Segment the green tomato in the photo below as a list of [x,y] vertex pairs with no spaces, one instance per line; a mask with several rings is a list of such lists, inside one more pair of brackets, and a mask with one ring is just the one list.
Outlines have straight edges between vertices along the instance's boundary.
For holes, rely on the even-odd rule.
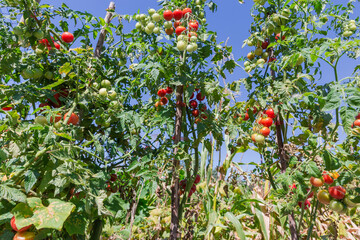
[[97,82],[94,82],[92,85],[93,88],[98,89],[99,89],[100,86],[99,85]]
[[156,27],[153,29],[153,33],[156,34],[160,34],[160,28]]
[[346,31],[343,33],[343,37],[349,37],[354,34],[353,33],[352,31]]
[[198,39],[196,36],[191,36],[190,41],[191,42],[196,43]]
[[267,59],[269,56],[268,52],[264,52],[261,57],[265,60],[267,60]]
[[24,33],[22,28],[18,26],[17,26],[13,28],[14,34],[19,36],[22,35],[24,34],[22,33]]
[[334,211],[339,213],[342,212],[342,211],[344,208],[343,204],[340,202],[335,200],[331,200],[330,203],[329,207]]
[[117,93],[113,90],[111,90],[108,92],[108,96],[110,100],[115,100],[117,96]]
[[244,63],[244,67],[250,66],[250,62],[249,61],[245,61]]
[[245,69],[246,72],[249,72],[253,69],[249,66],[246,66]]
[[164,23],[164,27],[167,29],[170,29],[172,26],[172,22],[171,21],[167,21]]
[[38,39],[42,39],[44,36],[44,35],[43,31],[39,30],[38,30],[34,32],[33,35],[35,37]]
[[56,129],[60,129],[62,126],[61,121],[57,122],[54,124],[54,126]]
[[45,125],[49,124],[48,123],[46,117],[42,116],[37,116],[34,121],[35,121],[36,124]]
[[193,44],[189,44],[189,46],[188,44],[186,48],[187,52],[192,53],[194,50],[195,52]]
[[289,9],[283,9],[281,13],[282,13],[282,15],[288,18],[290,16],[291,12]]
[[111,88],[111,82],[110,81],[105,79],[106,80],[102,80],[101,85],[101,87],[103,87],[110,90]]
[[148,23],[146,27],[152,31],[155,27],[155,24],[151,22],[149,23]]
[[109,105],[111,107],[109,108],[115,109],[113,110],[119,109],[120,105],[121,104],[117,101],[111,101]]
[[187,47],[187,46],[186,42],[181,40],[181,42],[180,40],[177,44],[177,49],[180,51],[184,51]]
[[259,48],[257,48],[254,52],[256,56],[261,56],[263,54],[263,50],[260,46]]
[[29,69],[24,69],[26,70],[23,70],[21,74],[24,79],[29,79],[34,77],[34,75],[33,71]]
[[156,13],[156,10],[152,8],[148,10],[149,15],[151,16]]
[[140,21],[145,21],[146,19],[146,15],[144,14],[140,14]]
[[40,69],[36,68],[33,70],[34,76],[32,76],[36,79],[38,79],[42,77],[43,73]]
[[157,13],[154,13],[152,16],[152,20],[156,22],[159,22],[161,19],[161,15]]
[[105,97],[109,94],[108,93],[106,88],[101,88],[99,91],[99,95],[103,97]]
[[265,60],[261,58],[262,59],[258,59],[256,63],[258,65],[265,64]]
[[317,198],[319,201],[319,202],[327,205],[331,203],[330,202],[331,198],[329,193],[327,192],[329,191],[324,190],[320,190],[317,194]]
[[265,141],[265,137],[263,135],[259,134],[258,133],[255,137],[255,141],[260,144],[263,144]]
[[36,54],[39,55],[43,54],[44,51],[39,48],[36,48],[35,51]]
[[349,30],[352,31],[356,31],[357,28],[355,24],[349,24]]
[[147,28],[149,27],[145,27],[145,31],[147,34],[151,34],[153,31],[154,30]]
[[141,30],[142,28],[142,24],[139,22],[137,22],[135,26],[135,27],[137,30]]
[[137,21],[141,21],[140,13],[139,15],[138,13],[135,17],[135,18]]

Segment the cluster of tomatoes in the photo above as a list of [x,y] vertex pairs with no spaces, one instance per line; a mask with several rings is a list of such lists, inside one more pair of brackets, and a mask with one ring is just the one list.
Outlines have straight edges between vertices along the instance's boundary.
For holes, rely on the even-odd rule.
[[[273,124],[273,120],[276,116],[274,110],[271,108],[264,110],[260,117],[257,121],[257,126],[254,126],[253,130],[254,132],[251,136],[252,141],[257,143],[262,144],[265,142],[265,137],[269,136],[271,132],[270,128]],[[245,117],[243,118],[246,122],[249,118],[249,114],[245,112]],[[258,112],[256,108],[254,108],[253,113],[254,113]]]
[[206,97],[200,91],[199,93],[199,89],[195,89],[197,93],[196,94],[196,99],[194,99],[195,97],[195,93],[192,93],[191,97],[190,98],[189,106],[192,108],[191,113],[195,118],[195,122],[196,124],[202,121],[203,118],[203,120],[207,119],[207,115],[205,113],[206,109],[207,111],[207,106],[203,103],[202,102]]
[[349,20],[348,22],[343,25],[343,37],[349,37],[354,34],[357,28],[355,20]]
[[353,122],[351,127],[353,128],[358,127],[360,127],[360,113],[357,113],[359,114],[355,117],[355,121]]
[[[196,192],[196,184],[198,184],[199,183],[201,179],[199,175],[197,175],[195,179],[194,183],[189,192],[188,198],[189,198],[193,195],[192,194]],[[179,194],[181,195],[185,192],[187,184],[187,180],[185,179],[184,179],[180,181],[180,185],[179,188],[180,186]]]
[[329,205],[329,208],[336,212],[340,214],[345,214],[348,208],[352,208],[357,207],[358,204],[353,202],[353,196],[349,195],[346,191],[344,187],[340,186],[334,185],[335,180],[340,176],[337,172],[332,173],[323,171],[323,177],[319,178],[311,177],[310,180],[311,185],[318,188],[322,187],[325,184],[330,185],[327,189],[323,189],[319,190],[317,194],[317,198],[321,204]]
[[[69,43],[73,42],[74,38],[74,36],[72,33],[68,32],[63,32],[65,33],[62,33],[61,37],[64,42]],[[49,39],[44,38],[39,40],[39,44],[47,48],[49,52],[52,48],[52,47],[48,40]],[[56,49],[60,50],[61,46],[60,46],[59,42],[55,42],[53,37],[51,37],[53,44]],[[42,48],[37,48],[36,51],[37,54],[41,54],[42,52]]]
[[15,223],[15,216],[13,216],[10,222],[12,229],[17,232],[14,237],[13,240],[25,240],[23,239],[30,240],[34,240],[35,236],[35,233],[26,231],[31,227],[31,225],[24,227],[20,229],[18,229]]
[[173,89],[170,87],[165,88],[167,89],[159,89],[157,93],[157,94],[160,98],[160,100],[155,103],[155,107],[158,108],[161,106],[167,105],[168,101],[168,98],[166,96],[168,93],[169,95],[173,93]]
[[110,181],[107,182],[107,186],[106,189],[108,192],[109,193],[116,193],[118,191],[118,187],[115,185],[115,181],[116,182],[118,178],[116,174],[114,174],[114,173],[110,175]]
[[148,9],[149,17],[144,14],[139,14],[134,18],[138,21],[135,26],[138,31],[144,31],[148,34],[160,34],[160,31],[163,20],[165,20],[163,25],[165,29],[165,33],[168,35],[173,35],[174,30],[177,36],[177,47],[179,51],[183,51],[192,52],[196,51],[198,47],[197,42],[198,38],[196,33],[199,27],[198,21],[194,19],[191,8],[184,8],[183,10],[179,9],[175,9],[174,11],[169,10],[165,10],[162,15],[154,9]]

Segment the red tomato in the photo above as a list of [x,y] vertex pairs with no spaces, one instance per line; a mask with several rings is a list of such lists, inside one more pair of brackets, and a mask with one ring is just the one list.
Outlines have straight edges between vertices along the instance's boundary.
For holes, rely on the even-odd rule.
[[192,109],[192,114],[195,118],[196,117],[199,115],[199,110],[198,109],[194,109],[193,111]]
[[173,93],[173,89],[171,87],[167,87],[166,90],[167,95],[168,94],[172,94]]
[[18,229],[15,223],[15,216],[13,216],[10,222],[12,229],[17,232],[24,232],[28,230],[31,226],[31,225],[24,227],[19,230]]
[[[62,116],[59,112],[55,117],[55,123],[60,121],[62,118]],[[53,116],[50,117],[50,122],[53,123]]]
[[164,97],[166,95],[167,91],[164,89],[160,89],[159,91],[158,89],[157,95],[160,97]]
[[324,179],[322,178],[318,178],[312,177],[310,178],[310,182],[313,186],[318,187],[322,187],[320,186],[324,185]]
[[205,98],[205,96],[202,96],[201,92],[199,92],[196,97],[198,99],[196,100],[203,101]]
[[192,108],[196,108],[198,105],[197,101],[195,100],[191,100],[189,103]]
[[173,15],[174,19],[176,20],[180,20],[183,16],[183,11],[179,9],[175,9],[177,10],[174,10]]
[[35,233],[31,232],[19,232],[14,236],[13,240],[34,240],[35,236]]
[[[275,37],[276,40],[279,40],[280,39],[280,35],[281,35],[279,32]],[[281,40],[285,40],[285,38],[286,38],[284,34],[282,34],[281,38]]]
[[181,35],[182,32],[186,31],[186,28],[183,26],[178,26],[175,30],[176,35],[179,35],[177,36]]
[[5,111],[9,111],[13,108],[11,106],[9,107],[3,107],[2,110]]
[[278,60],[274,57],[270,57],[272,58],[269,58],[268,62],[272,62]]
[[190,31],[195,31],[195,33],[198,29],[199,25],[197,21],[195,20],[193,20],[189,22],[189,27]]
[[346,191],[343,187],[339,186],[332,186],[334,187],[329,187],[329,193],[331,196],[332,197],[336,199],[343,199],[345,197]]
[[183,16],[186,17],[188,17],[192,12],[193,11],[189,8],[187,8],[183,9],[182,13],[183,11]]
[[207,106],[206,105],[202,105],[200,109],[202,110],[200,111],[204,111],[203,112],[207,110]]
[[[76,114],[74,113],[73,112],[69,118],[68,122],[67,123],[69,126],[70,124],[77,125],[79,122],[79,116]],[[64,116],[64,121],[67,117],[68,113],[67,112]]]
[[335,181],[328,175],[327,174],[323,174],[323,178],[325,183],[330,185],[331,184]]
[[168,35],[172,35],[174,32],[174,28],[172,27],[168,29],[165,29],[166,34]]
[[263,127],[260,131],[261,134],[266,137],[267,135],[268,137],[270,133],[270,129],[267,127]]
[[304,209],[307,210],[310,206],[311,205],[309,200],[305,200],[305,202],[298,202],[299,207],[300,207],[301,209],[304,204]]
[[208,118],[205,114],[201,114],[201,118],[205,120]]
[[197,174],[197,175],[194,182],[196,184],[198,184],[200,181],[201,180],[200,175]]
[[60,50],[60,44],[56,42],[54,42],[54,45],[56,49]]
[[194,93],[193,92],[190,98],[191,99],[195,98],[194,97]]
[[175,30],[177,27],[181,26],[181,22],[180,21],[176,21],[175,20],[174,25]]
[[264,41],[262,44],[262,49],[267,49],[267,48],[269,44],[269,42],[268,41]]
[[244,120],[247,121],[249,119],[249,115],[250,114],[246,113],[245,114]]
[[308,193],[307,199],[312,198],[314,196],[314,192],[312,190],[309,194],[309,191],[312,189],[307,189]]
[[276,117],[273,109],[271,108],[270,108],[266,110],[265,113],[268,117],[273,118],[275,118]]
[[74,39],[74,37],[72,33],[68,32],[64,32],[61,36],[63,41],[67,43],[71,43]]
[[360,127],[360,119],[358,119],[354,121],[354,126]]
[[173,17],[173,14],[171,10],[166,10],[165,12],[164,10],[163,16],[166,21],[171,21]]
[[[293,183],[294,184],[289,186],[290,190],[297,189],[296,185],[297,184]],[[293,191],[291,191],[291,194],[293,194]]]
[[273,122],[272,118],[268,117],[266,118],[262,118],[260,124],[261,124],[266,127],[268,127],[272,126]]
[[358,115],[354,118],[359,119],[360,119],[360,113],[358,113]]
[[160,100],[160,104],[162,105],[166,105],[168,103],[168,99],[166,97],[162,97]]

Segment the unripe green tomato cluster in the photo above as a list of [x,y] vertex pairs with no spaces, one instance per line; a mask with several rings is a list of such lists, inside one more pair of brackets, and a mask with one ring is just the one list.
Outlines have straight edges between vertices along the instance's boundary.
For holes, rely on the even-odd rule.
[[135,20],[138,21],[135,26],[135,27],[137,30],[146,32],[148,34],[152,34],[152,33],[156,34],[160,34],[160,26],[159,22],[164,19],[163,18],[156,10],[151,8],[151,9],[148,10],[149,15],[143,14],[139,14],[135,16]]
[[353,35],[357,28],[355,20],[351,20],[347,22],[343,28],[343,30],[344,30],[342,35],[344,36],[342,37],[351,37],[349,36]]

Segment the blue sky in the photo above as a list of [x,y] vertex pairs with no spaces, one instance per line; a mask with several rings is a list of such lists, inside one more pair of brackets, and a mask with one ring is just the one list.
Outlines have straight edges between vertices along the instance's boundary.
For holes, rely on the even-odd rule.
[[[228,39],[228,45],[232,46],[235,60],[245,56],[249,51],[253,50],[248,47],[242,48],[243,40],[249,36],[249,30],[252,19],[250,15],[250,10],[253,4],[253,0],[245,0],[245,4],[239,4],[238,0],[217,0],[218,8],[216,13],[207,12],[207,16],[208,29],[218,33],[218,42],[226,41]],[[72,10],[86,11],[98,17],[104,18],[106,13],[105,9],[109,6],[110,1],[96,0],[64,0],[60,1],[44,0],[40,2],[56,6],[60,6],[63,3],[67,4]],[[158,2],[155,0],[115,0],[116,8],[116,12],[120,14],[127,14],[131,15],[139,10],[145,14],[149,8],[159,9]],[[339,65],[339,70],[340,79],[351,74],[356,64],[355,60],[343,59]],[[231,82],[247,76],[247,75],[241,68],[237,68],[235,72],[226,79],[227,82]],[[259,155],[249,151],[243,157],[242,162],[259,162]],[[332,72],[327,71],[328,69],[324,68],[324,74],[321,82],[326,82],[333,79]],[[135,22],[125,25],[125,31],[129,31],[135,26]],[[246,92],[242,89],[240,100],[247,100]],[[222,150],[222,160],[226,157],[226,152],[224,148]],[[343,3],[348,2],[343,0],[335,0],[334,3]],[[216,164],[218,160],[218,153],[214,153]],[[234,158],[235,162],[240,160],[240,154]],[[244,167],[244,170],[248,170],[253,167]],[[355,3],[358,10],[360,3]],[[360,16],[358,12],[355,16]],[[238,63],[242,65],[244,63]]]

